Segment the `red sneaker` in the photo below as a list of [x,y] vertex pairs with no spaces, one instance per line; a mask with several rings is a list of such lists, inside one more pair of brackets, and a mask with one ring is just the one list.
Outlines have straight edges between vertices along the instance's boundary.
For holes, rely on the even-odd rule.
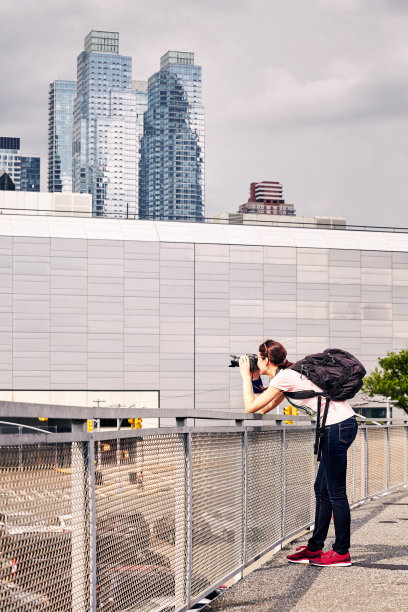
[[300,551],[293,554],[287,556],[287,560],[292,563],[309,563],[310,560],[320,558],[321,554],[322,554],[322,550],[314,551],[310,551],[307,546],[301,546],[296,549],[296,551]]
[[310,564],[321,567],[332,566],[341,566],[343,567],[352,565],[351,560],[350,554],[349,552],[344,555],[339,554],[333,550],[331,550],[322,554],[320,558],[316,559],[310,561]]

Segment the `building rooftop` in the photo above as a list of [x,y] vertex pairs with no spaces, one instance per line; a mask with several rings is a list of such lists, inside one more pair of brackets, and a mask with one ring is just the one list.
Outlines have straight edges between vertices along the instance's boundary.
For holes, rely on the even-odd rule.
[[[236,225],[229,223],[206,223],[98,218],[58,217],[47,215],[38,215],[39,206],[34,216],[27,214],[0,214],[0,231],[0,235],[13,236],[47,237],[135,241],[218,244],[236,244],[252,246],[271,246],[378,251],[390,251],[408,252],[408,228],[371,228],[363,226],[348,226],[343,229],[328,229],[301,227],[269,226]],[[0,199],[0,213],[6,208],[5,200]]]
[[142,92],[147,92],[148,87],[148,83],[147,81],[139,80],[132,80],[132,90],[139,91],[139,92],[144,91]]
[[13,181],[7,172],[0,170],[0,190],[3,191],[15,191],[15,185]]
[[18,137],[6,137],[0,136],[0,149],[7,150],[19,150],[20,148],[20,138]]
[[161,57],[160,64],[160,68],[162,69],[166,68],[169,64],[177,64],[194,65],[194,53],[190,52],[173,51],[169,51]]
[[87,35],[84,42],[84,48],[86,52],[95,52],[119,54],[119,32],[109,32],[92,30]]

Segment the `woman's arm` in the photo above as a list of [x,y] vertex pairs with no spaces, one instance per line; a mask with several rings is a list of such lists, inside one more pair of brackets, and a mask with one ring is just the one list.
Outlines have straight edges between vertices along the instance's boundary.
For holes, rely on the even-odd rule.
[[[279,391],[279,393],[275,396],[273,400],[263,408],[259,410],[258,409],[259,414],[265,414],[267,413],[276,407],[279,406],[285,397],[283,393],[278,389],[274,389],[275,391]],[[267,388],[271,390],[272,387]]]
[[280,404],[284,398],[284,394],[279,389],[272,387],[268,387],[266,390],[255,397],[252,388],[251,374],[249,364],[249,360],[247,356],[240,357],[240,370],[243,381],[243,395],[245,410],[246,413],[260,412],[261,414],[265,414]]
[[247,382],[243,380],[243,389],[245,412],[250,413],[258,412],[261,414],[265,414],[279,405],[284,400],[284,394],[278,389],[269,386],[264,392],[255,397],[252,390],[251,382],[249,379],[249,385],[245,384]]

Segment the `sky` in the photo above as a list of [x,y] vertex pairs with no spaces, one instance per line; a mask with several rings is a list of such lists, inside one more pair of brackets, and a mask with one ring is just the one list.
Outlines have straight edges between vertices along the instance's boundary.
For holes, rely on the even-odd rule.
[[167,50],[194,51],[196,63],[203,67],[203,97],[206,121],[206,217],[221,211],[235,212],[248,198],[251,181],[274,180],[282,182],[286,201],[295,205],[298,216],[345,216],[349,224],[408,227],[408,0],[172,0],[36,0],[0,0],[0,136],[19,136],[24,154],[41,154],[42,190],[46,191],[48,86],[55,79],[76,79],[76,58],[83,48],[84,37],[92,29],[120,32],[120,53],[133,57],[133,78],[145,80],[159,69],[160,58]]

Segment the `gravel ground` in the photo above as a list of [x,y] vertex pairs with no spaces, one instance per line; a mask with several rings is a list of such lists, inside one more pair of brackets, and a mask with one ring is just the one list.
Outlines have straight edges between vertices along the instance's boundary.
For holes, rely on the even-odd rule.
[[[353,563],[351,567],[320,568],[307,565],[288,564],[285,557],[297,547],[307,543],[306,535],[292,542],[267,563],[230,588],[205,609],[221,612],[284,612],[288,611],[303,612],[371,612],[395,610],[402,611],[408,610],[408,490],[380,497],[355,508],[352,512],[352,546],[350,551]],[[331,525],[325,550],[329,550],[334,540],[334,531]]]

